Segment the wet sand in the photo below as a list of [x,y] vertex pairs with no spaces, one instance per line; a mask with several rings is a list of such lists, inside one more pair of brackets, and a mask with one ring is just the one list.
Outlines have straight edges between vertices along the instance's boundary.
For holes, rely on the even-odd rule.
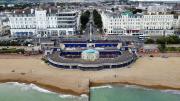
[[127,67],[131,67],[132,68],[128,68],[110,69],[98,71],[91,71],[71,70],[67,70],[56,68],[53,67],[46,64],[42,61],[40,55],[39,57],[13,56],[11,59],[11,56],[5,55],[0,55],[0,82],[9,82],[13,81],[18,82],[33,83],[38,85],[49,90],[57,92],[69,93],[77,95],[84,94],[88,94],[89,92],[89,87],[92,86],[103,84],[117,83],[132,84],[140,85],[149,87],[165,89],[180,89],[180,57],[171,57],[167,58],[155,57],[152,58],[148,57],[142,57],[138,59],[135,63]]

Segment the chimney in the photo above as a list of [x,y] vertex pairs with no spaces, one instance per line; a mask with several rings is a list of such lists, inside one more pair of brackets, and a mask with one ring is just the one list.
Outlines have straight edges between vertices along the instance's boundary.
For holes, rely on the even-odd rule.
[[51,8],[49,8],[49,12],[51,15]]
[[31,14],[35,13],[34,12],[34,9],[31,9]]

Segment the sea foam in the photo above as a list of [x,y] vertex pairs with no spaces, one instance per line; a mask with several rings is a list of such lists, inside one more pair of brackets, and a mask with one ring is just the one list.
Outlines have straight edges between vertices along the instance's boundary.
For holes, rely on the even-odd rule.
[[110,85],[106,85],[104,86],[100,86],[92,87],[89,89],[95,89],[108,88],[114,88]]
[[77,101],[88,101],[88,95],[84,94],[80,95],[82,96],[77,96],[64,94],[59,94],[60,99],[61,98],[68,99],[77,99]]
[[176,94],[180,95],[180,90],[161,90],[161,92],[166,93]]
[[75,98],[77,96],[70,95],[65,94],[67,95],[64,94],[59,94],[59,97],[64,98]]
[[[126,85],[123,87],[134,88],[146,90],[156,90],[158,89],[148,88],[147,88],[135,85]],[[169,89],[165,90],[159,90],[160,92],[165,93],[176,94],[180,94],[180,90],[174,90]]]
[[29,85],[31,88],[40,92],[47,93],[55,93],[50,91],[39,87],[34,84],[29,84]]
[[[156,90],[158,89],[148,88],[144,87],[135,85],[124,85],[124,87],[131,88],[139,89],[148,90]],[[180,90],[174,90],[168,89],[166,90],[159,90],[160,92],[165,93],[175,94],[179,94],[180,96]]]
[[42,88],[36,85],[31,83],[31,84],[22,83],[14,82],[8,82],[5,84],[9,84],[20,87],[22,91],[23,90],[31,90],[32,89],[40,92],[47,93],[55,93],[48,90]]
[[77,96],[66,94],[61,94],[53,92],[50,91],[42,88],[36,85],[31,83],[31,84],[22,83],[16,82],[9,82],[5,83],[2,84],[6,84],[15,86],[20,87],[21,90],[23,91],[32,90],[32,89],[43,93],[47,93],[56,94],[60,96],[58,97],[65,98],[80,98],[81,99],[88,98],[88,95],[84,94],[80,95],[82,96]]

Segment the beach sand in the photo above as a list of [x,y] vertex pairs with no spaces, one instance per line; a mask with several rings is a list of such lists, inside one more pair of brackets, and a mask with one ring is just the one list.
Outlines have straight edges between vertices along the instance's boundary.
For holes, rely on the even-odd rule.
[[0,82],[18,82],[33,83],[38,85],[49,90],[57,92],[69,93],[78,95],[83,94],[88,94],[89,92],[89,87],[101,84],[117,83],[132,84],[140,85],[148,87],[160,88],[167,89],[180,89],[180,57],[171,57],[167,58],[155,57],[152,58],[148,57],[143,57],[139,58],[136,62],[129,66],[127,66],[131,68],[108,69],[106,70],[96,71],[92,71],[70,70],[66,70],[50,66],[41,61],[41,57],[32,57],[20,56],[22,57],[15,56],[11,57],[7,55],[0,55]]

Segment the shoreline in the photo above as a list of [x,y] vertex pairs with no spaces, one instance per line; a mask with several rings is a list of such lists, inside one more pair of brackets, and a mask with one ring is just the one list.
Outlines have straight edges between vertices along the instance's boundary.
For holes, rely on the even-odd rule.
[[54,92],[64,94],[70,94],[74,95],[79,96],[83,94],[89,95],[90,87],[94,87],[98,86],[120,84],[131,85],[135,85],[144,87],[149,88],[164,90],[168,89],[173,90],[180,90],[180,74],[180,68],[177,67],[180,65],[180,57],[171,57],[167,58],[153,57],[154,58],[146,57],[141,57],[134,63],[127,67],[131,67],[129,68],[108,69],[97,71],[91,71],[71,70],[67,70],[58,68],[54,68],[48,65],[41,61],[40,56],[36,57],[31,56],[27,58],[27,56],[21,56],[21,59],[17,56],[7,58],[7,56],[0,55],[0,83],[13,82],[17,82],[21,83],[32,84],[31,83],[48,90]]
[[146,88],[160,90],[179,90],[180,92],[180,87],[176,88],[168,86],[158,85],[144,85],[135,83],[123,82],[112,82],[110,83],[91,83],[91,87],[95,87],[107,85],[113,85],[111,86],[115,85],[119,85],[117,84],[122,85],[133,85]]
[[[30,84],[34,84],[39,87],[43,89],[45,89],[51,92],[54,92],[60,94],[66,94],[70,95],[68,94],[75,96],[80,96],[85,94],[85,95],[89,96],[89,92],[87,93],[78,93],[69,89],[63,89],[49,85],[40,84],[40,83],[26,81],[24,80],[25,81],[13,80],[2,80],[4,81],[0,81],[0,84],[4,83],[13,82],[21,83]],[[100,87],[106,85],[111,85],[109,86],[118,85],[133,85],[146,88],[148,89],[163,90],[179,90],[180,92],[180,88],[176,88],[167,86],[159,85],[143,85],[134,83],[122,82],[113,82],[109,83],[90,83],[91,87],[90,85],[89,91],[92,87]]]
[[61,89],[61,88],[49,85],[39,83],[35,82],[31,82],[24,80],[2,80],[4,81],[0,81],[0,84],[4,83],[13,82],[21,83],[30,84],[34,84],[39,87],[43,89],[45,89],[51,92],[54,92],[60,94],[70,94],[76,96],[81,96],[83,94],[89,95],[90,94],[83,93],[79,93],[74,91],[70,89]]

